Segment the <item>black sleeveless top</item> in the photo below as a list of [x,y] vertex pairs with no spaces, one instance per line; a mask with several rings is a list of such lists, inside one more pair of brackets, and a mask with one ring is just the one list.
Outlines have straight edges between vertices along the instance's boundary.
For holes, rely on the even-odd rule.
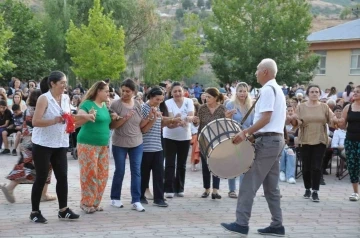
[[360,111],[355,112],[353,111],[352,110],[351,104],[349,107],[347,118],[348,125],[347,128],[346,139],[354,141],[360,141]]

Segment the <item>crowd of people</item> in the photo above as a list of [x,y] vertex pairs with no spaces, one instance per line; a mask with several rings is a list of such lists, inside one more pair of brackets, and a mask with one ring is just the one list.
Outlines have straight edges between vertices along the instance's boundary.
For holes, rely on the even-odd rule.
[[[23,183],[33,183],[31,196],[32,208],[30,219],[37,223],[47,223],[40,209],[40,201],[51,201],[57,198],[59,203],[58,217],[62,219],[78,219],[79,215],[73,212],[67,205],[68,190],[67,175],[67,154],[71,135],[64,133],[67,125],[63,115],[69,113],[73,114],[77,129],[75,137],[80,170],[81,199],[80,208],[87,213],[103,211],[101,202],[109,175],[109,157],[114,159],[115,169],[110,192],[111,206],[123,209],[122,192],[127,157],[129,161],[131,176],[131,209],[141,212],[145,211],[143,204],[148,204],[153,199],[153,205],[160,207],[168,207],[167,199],[185,196],[186,167],[188,155],[191,147],[191,170],[196,171],[201,160],[202,167],[203,189],[202,198],[221,199],[219,178],[211,175],[204,156],[199,151],[197,138],[203,128],[210,122],[219,118],[231,118],[239,124],[251,108],[257,97],[267,93],[271,97],[278,92],[270,90],[262,91],[251,87],[244,82],[236,82],[218,87],[205,88],[197,83],[187,87],[178,82],[165,81],[158,86],[143,87],[137,79],[127,79],[122,82],[118,91],[114,89],[109,81],[99,81],[86,90],[79,85],[73,90],[67,86],[67,78],[62,72],[54,71],[40,82],[30,81],[24,85],[19,79],[13,78],[8,88],[0,88],[0,140],[5,145],[1,154],[10,154],[17,155],[17,148],[20,143],[20,159],[6,178],[11,182],[0,186],[9,203],[15,202],[14,190],[17,185]],[[295,85],[289,88],[284,84],[280,91],[285,102],[286,119],[281,132],[286,142],[278,156],[278,181],[296,184],[295,172],[297,155],[301,157],[305,191],[304,198],[310,198],[315,202],[319,202],[320,184],[325,184],[324,177],[333,153],[327,153],[336,147],[347,166],[354,191],[348,199],[356,202],[359,198],[358,188],[360,164],[360,87],[350,83],[340,95],[334,87],[322,91],[318,85]],[[246,182],[243,175],[238,178],[228,180],[228,197],[238,198],[238,189],[242,194],[241,184]],[[242,126],[243,132],[254,127],[254,121],[259,120],[252,111]],[[48,195],[47,188],[53,172],[56,178],[56,196]],[[10,151],[8,137],[12,134],[16,134],[14,149]],[[153,196],[149,184],[151,173],[153,177]],[[254,110],[268,110],[259,106]],[[249,194],[244,197],[238,199],[246,199]]]

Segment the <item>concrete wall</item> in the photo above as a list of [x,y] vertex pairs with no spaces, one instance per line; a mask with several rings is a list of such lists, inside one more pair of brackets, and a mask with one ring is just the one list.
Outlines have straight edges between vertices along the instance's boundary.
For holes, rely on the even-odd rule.
[[354,82],[355,85],[360,85],[360,75],[350,75],[350,70],[351,50],[327,50],[326,65],[326,75],[316,75],[313,80],[313,83],[318,84],[322,89],[329,88],[333,86],[337,88],[338,91],[343,91],[348,83],[349,81]]

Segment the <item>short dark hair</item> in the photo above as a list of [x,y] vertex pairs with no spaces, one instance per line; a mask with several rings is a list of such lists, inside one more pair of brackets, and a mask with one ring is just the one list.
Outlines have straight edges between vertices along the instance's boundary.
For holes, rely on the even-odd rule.
[[151,89],[148,93],[147,95],[147,99],[150,99],[154,97],[164,95],[163,89],[162,91],[161,88],[156,86],[152,88]]
[[137,92],[137,86],[135,82],[131,79],[127,79],[125,80],[121,83],[120,87],[126,87],[130,89],[132,91]]
[[20,110],[20,105],[18,104],[13,104],[12,107],[12,111],[16,111]]
[[29,96],[27,103],[29,106],[34,107],[36,106],[37,99],[39,98],[42,93],[43,92],[39,89],[35,89],[37,90],[32,91]]
[[0,106],[4,106],[7,107],[7,102],[4,100],[0,100]]

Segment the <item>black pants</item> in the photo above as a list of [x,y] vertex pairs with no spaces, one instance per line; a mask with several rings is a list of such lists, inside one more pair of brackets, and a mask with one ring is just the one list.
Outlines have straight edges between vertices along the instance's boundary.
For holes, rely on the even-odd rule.
[[153,186],[154,202],[159,202],[164,200],[164,182],[163,184],[164,175],[163,160],[164,162],[163,155],[163,151],[159,151],[157,152],[143,152],[143,155],[141,167],[141,197],[144,198],[145,191],[148,187],[149,182],[150,178],[150,173],[152,169],[153,181]]
[[211,174],[208,167],[207,162],[204,156],[201,154],[202,169],[203,181],[203,187],[206,189],[210,189],[211,177],[212,176],[213,181],[212,188],[215,189],[219,189],[220,182],[220,178],[216,177],[212,175]]
[[302,145],[300,149],[301,156],[302,160],[302,170],[305,189],[310,189],[318,191],[320,186],[320,181],[322,174],[322,163],[324,155],[326,149],[326,145],[322,144],[318,144],[316,145]]
[[57,182],[56,187],[56,191],[58,199],[59,205],[59,209],[67,207],[68,188],[67,173],[68,166],[67,161],[67,148],[51,148],[33,144],[32,152],[35,168],[36,174],[36,178],[32,188],[31,201],[32,199],[32,211],[39,211],[39,207],[42,193],[44,186],[48,176],[50,163],[51,163]]
[[[173,140],[164,138],[165,150],[165,182],[164,189],[166,193],[177,193],[184,192],[185,177],[186,171],[186,164],[189,150],[190,146],[190,140],[180,141]],[[176,175],[175,172],[175,163],[176,165]]]
[[326,149],[325,152],[325,154],[323,158],[323,171],[324,171],[328,168],[330,160],[332,159],[333,151],[332,149]]

